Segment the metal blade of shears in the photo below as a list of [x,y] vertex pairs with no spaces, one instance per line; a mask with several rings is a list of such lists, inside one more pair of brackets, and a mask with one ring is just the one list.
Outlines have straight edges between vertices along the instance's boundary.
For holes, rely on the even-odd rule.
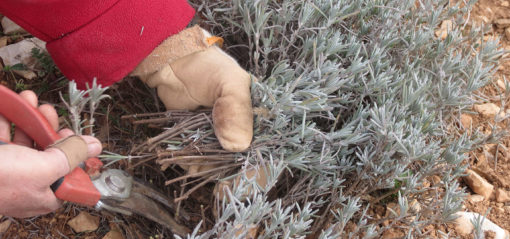
[[136,192],[132,192],[129,198],[121,202],[113,200],[100,200],[105,204],[116,209],[125,210],[138,215],[146,218],[162,225],[169,229],[174,233],[182,237],[184,237],[191,232],[187,227],[183,226],[176,222],[174,218],[170,215],[168,211],[153,200],[142,194]]

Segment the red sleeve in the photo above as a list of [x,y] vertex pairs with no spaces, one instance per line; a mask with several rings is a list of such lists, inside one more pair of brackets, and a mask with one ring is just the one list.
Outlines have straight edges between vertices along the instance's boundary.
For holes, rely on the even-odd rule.
[[95,77],[104,87],[121,79],[128,74],[160,43],[169,36],[179,32],[187,26],[194,14],[193,8],[184,0],[98,0],[94,1],[84,0],[0,0],[0,12],[21,26],[35,36],[47,42],[46,46],[56,64],[66,77],[70,80],[74,79],[81,88]]

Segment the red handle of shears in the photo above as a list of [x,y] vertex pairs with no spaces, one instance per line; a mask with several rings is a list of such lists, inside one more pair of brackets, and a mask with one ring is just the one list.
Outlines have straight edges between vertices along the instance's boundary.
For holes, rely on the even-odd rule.
[[[16,125],[16,128],[23,130],[43,150],[61,138],[51,126],[44,116],[36,109],[14,92],[4,86],[0,85],[0,114],[8,120]],[[94,206],[99,200],[101,196],[93,184],[88,174],[81,168],[77,167],[72,172],[58,180],[51,187],[57,198],[67,201],[90,206]],[[99,159],[95,158],[89,158],[85,163],[87,172],[93,171],[97,172],[103,165]]]

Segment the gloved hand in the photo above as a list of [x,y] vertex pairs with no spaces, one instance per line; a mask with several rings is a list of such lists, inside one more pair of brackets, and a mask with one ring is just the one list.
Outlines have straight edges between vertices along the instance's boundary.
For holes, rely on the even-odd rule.
[[147,57],[143,60],[131,74],[137,76],[151,87],[156,87],[160,98],[168,109],[193,110],[201,106],[208,107],[213,107],[213,124],[216,135],[220,143],[225,150],[237,152],[244,151],[249,147],[253,134],[253,117],[250,92],[251,76],[238,65],[236,61],[217,46],[208,42],[211,36],[207,31],[196,26],[184,30],[178,34],[171,36],[162,43]]
[[[25,135],[22,131],[16,130],[11,144],[0,144],[0,214],[3,215],[17,217],[29,217],[49,213],[59,208],[61,203],[55,196],[50,187],[51,184],[61,177],[69,173],[78,162],[71,160],[69,162],[65,152],[81,152],[80,155],[73,155],[81,160],[99,155],[102,149],[101,144],[96,138],[89,136],[81,136],[81,138],[74,137],[66,138],[74,134],[70,129],[64,129],[59,132],[59,135],[65,138],[58,146],[49,148],[43,151],[39,151],[32,148],[33,143],[29,137]],[[54,108],[49,105],[41,105],[38,109],[48,120],[54,129],[58,129],[58,116]],[[0,139],[3,141],[10,141],[11,133],[11,124],[4,118],[0,114]],[[38,103],[37,96],[32,91],[24,91],[19,94],[32,105],[36,107]],[[73,147],[73,151],[68,151],[69,147]]]

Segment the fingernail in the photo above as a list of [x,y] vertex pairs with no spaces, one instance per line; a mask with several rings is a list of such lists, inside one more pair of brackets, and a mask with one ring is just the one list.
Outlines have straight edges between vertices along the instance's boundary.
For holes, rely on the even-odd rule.
[[90,157],[94,157],[100,154],[102,150],[102,146],[100,142],[100,141],[93,137],[89,136],[83,136],[84,139],[87,144],[88,156]]
[[88,152],[89,156],[96,156],[100,154],[102,150],[102,148],[101,144],[97,143],[92,143],[88,144]]

